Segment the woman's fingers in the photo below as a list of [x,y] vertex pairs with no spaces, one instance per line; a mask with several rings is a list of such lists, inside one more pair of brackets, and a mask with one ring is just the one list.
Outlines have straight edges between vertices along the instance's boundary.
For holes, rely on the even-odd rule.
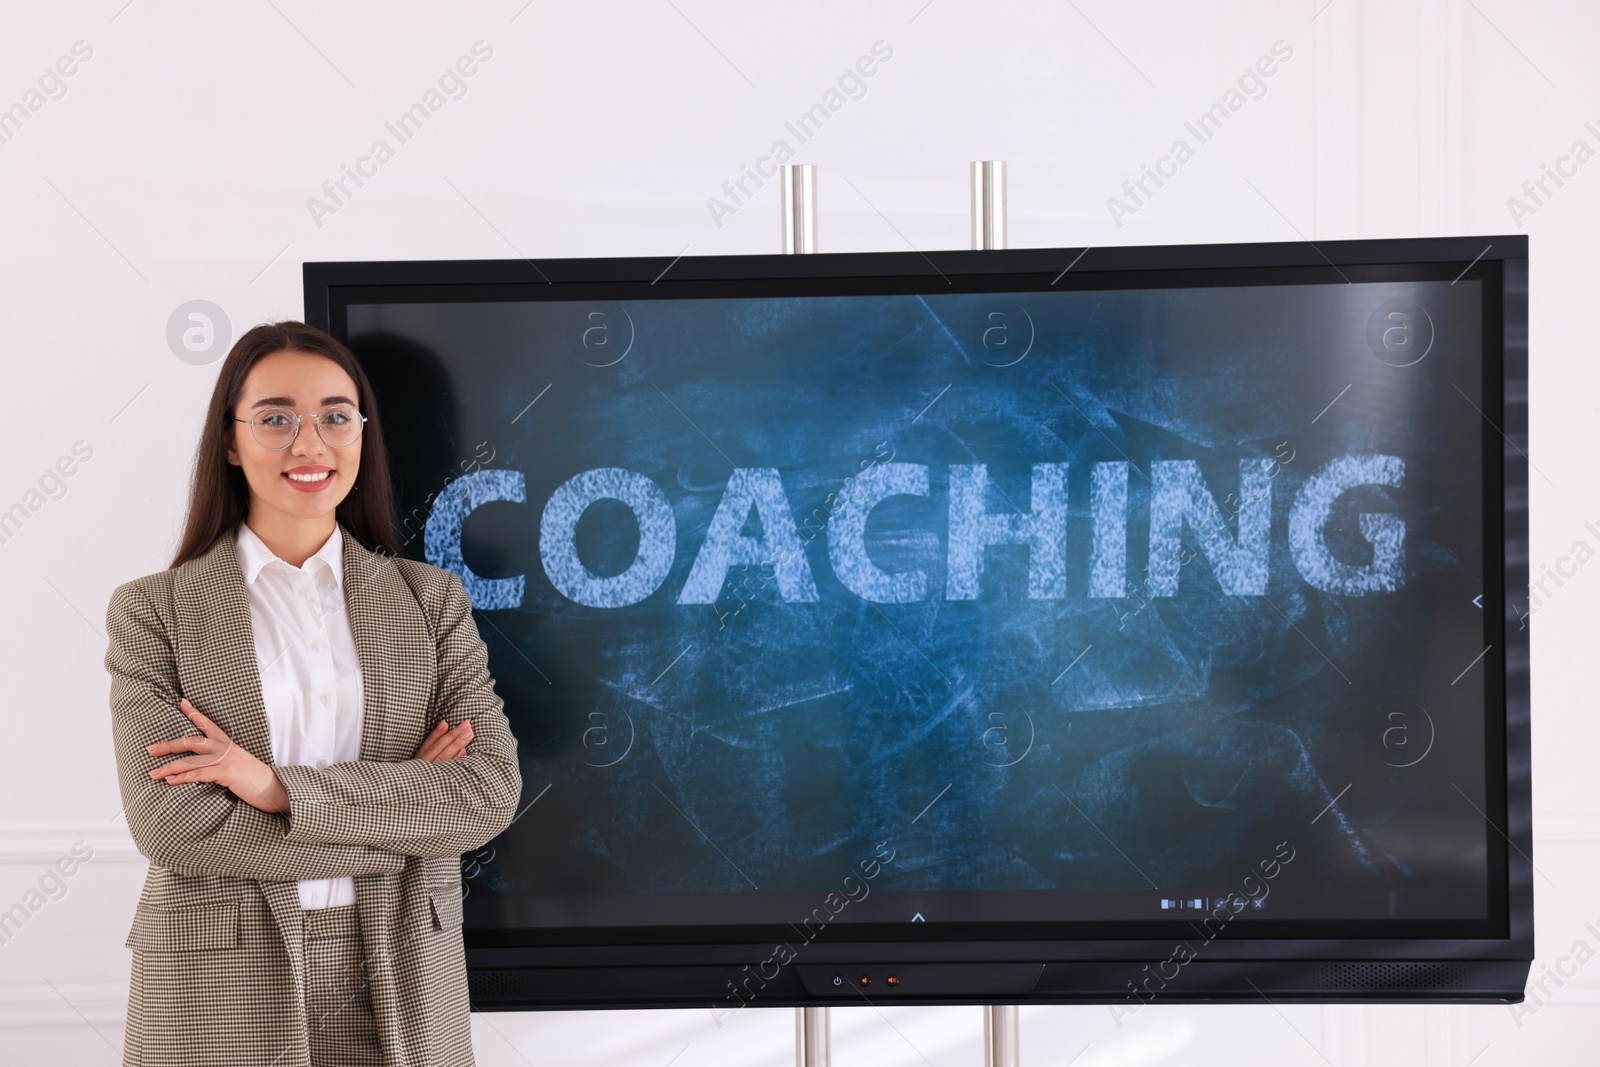
[[217,739],[206,737],[189,737],[156,743],[147,747],[150,754],[156,756],[166,755],[176,752],[188,752],[194,754],[186,761],[179,761],[190,767],[208,766],[219,762],[232,749],[232,742],[225,738]]
[[425,743],[426,750],[428,754],[426,758],[431,759],[439,753],[446,742],[450,728],[446,720],[441,719]]
[[153,755],[161,755],[182,751],[200,753],[207,741],[220,741],[225,748],[229,741],[228,736],[207,717],[196,709],[186,698],[181,698],[179,707],[201,732],[201,736],[189,736],[160,742],[147,746],[147,750]]
[[444,761],[456,758],[463,754],[473,738],[470,722],[464,720],[452,734],[446,751],[439,761]]
[[170,784],[181,784],[187,782],[207,782],[216,780],[216,771],[209,767],[201,767],[192,769],[180,771],[166,776],[165,780]]
[[186,774],[192,775],[221,763],[222,759],[231,751],[233,744],[225,733],[186,698],[181,698],[179,708],[201,732],[203,736],[191,736],[158,742],[147,746],[147,751],[155,757],[180,752],[193,753],[191,757],[174,761],[150,771],[151,777],[157,779],[166,778],[169,782],[215,780],[215,776],[203,777],[179,777]]
[[441,720],[418,751],[416,758],[420,758],[432,762],[440,762],[454,758],[463,751],[472,738],[471,723],[466,720],[453,729],[445,730],[446,720]]
[[156,756],[165,755],[175,752],[190,752],[195,750],[193,746],[201,744],[207,740],[204,736],[191,736],[153,744],[146,747],[150,754]]
[[446,723],[442,718],[425,739],[417,751],[414,758],[430,760],[438,747],[440,738],[445,731]]
[[464,751],[467,744],[471,739],[471,724],[465,720],[454,729],[443,735],[439,752],[434,762],[443,762],[456,758]]
[[206,757],[199,761],[188,759],[177,760],[154,769],[149,772],[153,780],[164,778],[170,782],[194,780],[212,780],[209,778],[187,777],[212,771],[215,760],[211,757]]
[[153,755],[164,755],[176,752],[196,752],[200,749],[196,748],[210,737],[207,727],[221,733],[210,720],[196,709],[186,697],[180,699],[179,709],[201,730],[201,736],[190,736],[156,743],[146,748]]
[[208,737],[221,737],[225,739],[226,735],[206,716],[195,708],[187,698],[181,698],[180,703],[180,708],[196,725]]
[[473,738],[473,734],[470,721],[464,720],[453,733],[447,759],[453,759],[465,752],[467,746]]

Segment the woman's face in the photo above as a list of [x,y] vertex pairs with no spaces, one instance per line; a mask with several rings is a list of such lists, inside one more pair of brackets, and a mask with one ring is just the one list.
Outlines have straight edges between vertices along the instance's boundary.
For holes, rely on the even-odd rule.
[[[233,423],[233,444],[228,450],[228,462],[241,466],[251,490],[251,517],[259,516],[261,508],[277,512],[288,519],[309,520],[331,515],[353,486],[359,470],[364,435],[347,447],[332,448],[323,441],[312,418],[302,420],[299,433],[288,447],[275,450],[258,443],[250,427],[241,422]],[[295,351],[280,351],[259,359],[248,373],[232,416],[249,421],[267,407],[282,407],[300,414],[318,414],[333,403],[359,407],[356,385],[348,374],[334,361],[318,354]],[[288,474],[313,475],[325,472],[327,476],[317,481],[292,480]]]

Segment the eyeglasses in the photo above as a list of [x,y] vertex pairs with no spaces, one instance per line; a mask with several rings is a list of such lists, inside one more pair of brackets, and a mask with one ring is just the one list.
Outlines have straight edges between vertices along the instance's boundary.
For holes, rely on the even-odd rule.
[[353,406],[340,404],[330,407],[319,413],[300,415],[289,409],[278,407],[263,409],[252,420],[232,419],[251,426],[252,435],[259,444],[270,450],[280,450],[289,446],[297,438],[301,420],[305,418],[314,419],[320,437],[329,447],[343,448],[354,444],[362,434],[367,417],[360,414]]

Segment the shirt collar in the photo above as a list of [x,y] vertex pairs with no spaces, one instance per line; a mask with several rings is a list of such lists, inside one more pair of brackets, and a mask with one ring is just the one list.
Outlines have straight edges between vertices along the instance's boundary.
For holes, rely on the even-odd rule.
[[[235,540],[242,572],[248,584],[253,585],[256,578],[263,569],[275,563],[291,570],[297,569],[274,554],[245,521],[238,523]],[[342,588],[343,579],[342,556],[342,533],[337,521],[333,531],[321,548],[309,558],[302,570],[310,572],[324,566]]]

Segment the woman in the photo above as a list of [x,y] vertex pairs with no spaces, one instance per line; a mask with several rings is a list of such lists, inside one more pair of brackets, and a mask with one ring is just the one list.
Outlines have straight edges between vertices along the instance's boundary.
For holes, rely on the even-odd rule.
[[151,863],[126,945],[134,950],[124,1064],[405,1065],[436,1067],[473,1064],[463,943],[460,856],[495,837],[511,823],[522,786],[515,743],[458,575],[398,556],[391,487],[375,399],[363,370],[341,342],[300,322],[258,325],[238,340],[222,366],[201,435],[183,540],[170,568],[118,586],[108,607],[110,697],[121,794],[131,835]]

